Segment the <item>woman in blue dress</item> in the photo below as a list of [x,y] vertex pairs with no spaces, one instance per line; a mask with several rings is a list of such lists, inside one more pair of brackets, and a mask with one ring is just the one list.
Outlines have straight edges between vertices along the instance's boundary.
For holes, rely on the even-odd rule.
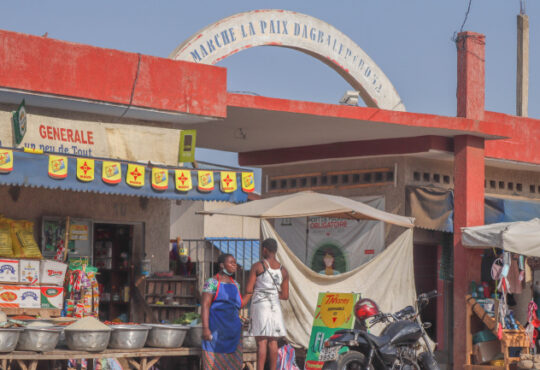
[[242,306],[242,299],[239,286],[232,277],[236,271],[237,265],[234,256],[230,254],[223,254],[218,257],[218,263],[220,270],[216,275],[205,282],[201,299],[203,332],[202,351],[203,369],[234,370],[242,368],[242,323],[239,316],[239,311]]

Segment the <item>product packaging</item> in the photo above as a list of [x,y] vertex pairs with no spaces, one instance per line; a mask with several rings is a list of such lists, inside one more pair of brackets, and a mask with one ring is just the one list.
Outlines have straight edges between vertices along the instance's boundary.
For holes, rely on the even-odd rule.
[[0,285],[0,307],[11,308],[18,308],[20,304],[20,291],[18,286]]
[[67,268],[67,264],[55,261],[49,260],[42,260],[41,263],[41,275],[40,273],[41,280],[41,284],[46,285],[50,285],[63,286],[64,284],[65,276]]
[[41,308],[48,308],[63,309],[63,296],[64,288],[56,286],[41,286]]
[[6,282],[13,283],[19,282],[19,261],[14,259],[0,259],[0,282]]
[[40,282],[40,260],[19,260],[19,282],[32,285],[38,285]]
[[21,286],[19,289],[20,305],[21,308],[41,308],[40,287]]

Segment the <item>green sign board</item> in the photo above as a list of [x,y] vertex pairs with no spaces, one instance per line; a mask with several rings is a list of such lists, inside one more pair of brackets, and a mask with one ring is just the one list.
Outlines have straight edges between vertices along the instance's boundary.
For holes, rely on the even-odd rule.
[[25,100],[23,99],[17,110],[12,113],[13,115],[12,119],[13,123],[14,140],[17,146],[21,143],[26,133],[27,129],[27,116],[25,106]]
[[[354,305],[359,298],[360,294],[350,293],[320,293],[319,295],[307,353],[305,367],[306,370],[322,370],[323,362],[319,360],[319,355],[325,341],[331,337],[337,330],[346,329],[351,329],[354,327],[355,319],[353,312]],[[342,351],[348,350],[343,347]]]
[[195,160],[196,135],[196,130],[182,130],[180,135],[180,139],[179,158],[178,162],[182,163],[187,162],[194,162]]

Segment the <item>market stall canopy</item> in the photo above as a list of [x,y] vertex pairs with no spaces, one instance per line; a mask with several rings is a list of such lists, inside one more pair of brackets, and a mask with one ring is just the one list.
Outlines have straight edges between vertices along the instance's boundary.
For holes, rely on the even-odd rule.
[[462,241],[463,245],[470,248],[483,249],[493,247],[504,249],[506,251],[532,257],[540,257],[540,219],[536,218],[529,221],[499,223],[488,225],[462,228]]
[[395,225],[410,228],[414,227],[414,219],[409,217],[405,217],[382,211],[367,205],[361,202],[344,197],[307,191],[292,194],[257,200],[240,205],[237,205],[214,211],[201,213],[261,218],[265,219],[278,218],[292,218],[314,216],[322,216],[338,218],[381,221]]

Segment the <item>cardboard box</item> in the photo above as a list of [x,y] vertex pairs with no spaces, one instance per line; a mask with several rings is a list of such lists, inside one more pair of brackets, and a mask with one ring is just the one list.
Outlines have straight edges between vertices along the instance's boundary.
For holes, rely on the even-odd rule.
[[0,282],[8,282],[12,283],[15,282],[19,282],[19,261],[14,259],[0,259]]
[[0,285],[0,307],[18,308],[20,304],[20,293],[19,286]]
[[41,286],[41,308],[50,308],[63,309],[63,296],[64,288],[56,286]]
[[41,271],[40,276],[41,284],[46,285],[50,285],[63,286],[65,278],[67,268],[67,264],[50,260],[42,260],[40,266]]
[[40,260],[20,260],[19,265],[19,282],[32,285],[38,285],[40,282]]
[[41,308],[41,292],[40,287],[20,286],[19,291],[20,302],[19,306],[22,308]]
[[497,340],[492,341],[476,343],[473,347],[473,354],[475,358],[475,364],[482,364],[490,361],[494,359],[501,351],[501,343]]

